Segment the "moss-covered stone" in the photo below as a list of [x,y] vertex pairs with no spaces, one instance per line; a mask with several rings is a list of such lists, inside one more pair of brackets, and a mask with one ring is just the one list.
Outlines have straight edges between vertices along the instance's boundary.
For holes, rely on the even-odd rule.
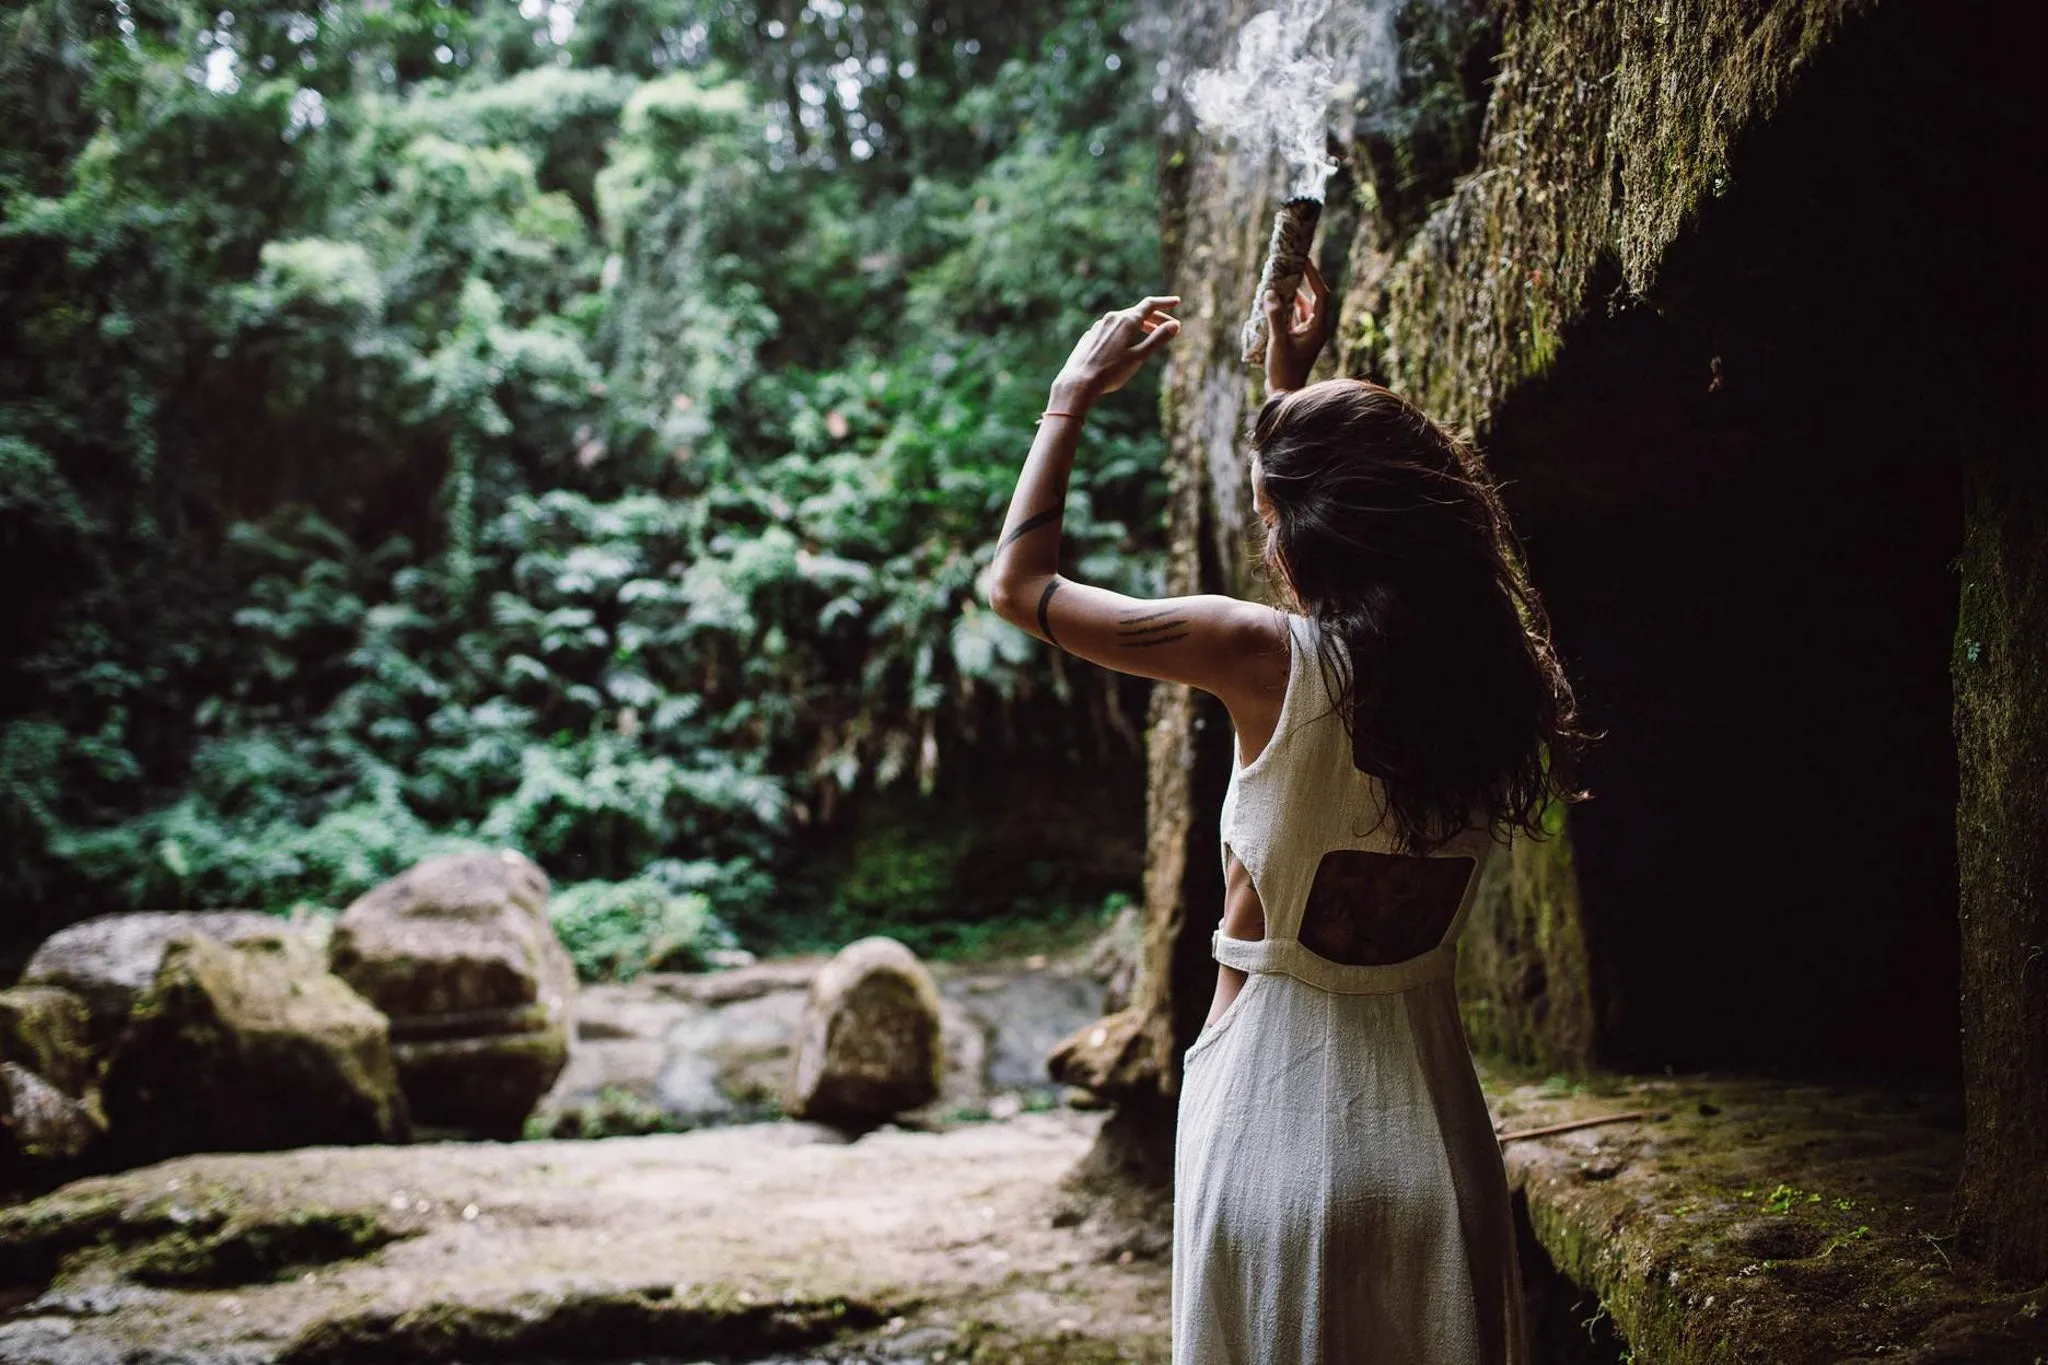
[[96,1068],[89,1041],[89,1014],[83,999],[71,991],[49,986],[21,986],[0,992],[0,1062],[12,1062],[35,1073],[72,1098],[82,1097],[94,1078]]
[[1156,1080],[1156,1069],[1150,1064],[1154,1051],[1144,1030],[1145,1016],[1137,1009],[1126,1009],[1082,1027],[1059,1044],[1047,1059],[1048,1072],[1059,1082],[1084,1088],[1100,1098],[1112,1101],[1137,1093]]
[[305,1267],[358,1258],[410,1233],[411,1228],[388,1222],[377,1212],[310,1207],[270,1212],[246,1209],[231,1190],[203,1185],[168,1193],[139,1194],[131,1188],[96,1189],[88,1186],[64,1190],[0,1213],[0,1286],[45,1285],[65,1271],[92,1267],[102,1274],[165,1287],[215,1288],[273,1281]]
[[573,967],[547,920],[548,879],[533,861],[509,850],[496,853],[464,853],[430,859],[370,891],[349,906],[336,925],[329,952],[334,970],[394,1021],[401,1037],[410,1037],[412,1020],[514,1009],[540,1003],[559,1021],[565,1018],[574,983]]
[[1861,0],[1814,0],[1774,5],[1758,0],[1715,0],[1663,6],[1585,6],[1538,0],[1508,13],[1477,166],[1410,241],[1379,297],[1344,300],[1373,311],[1386,337],[1379,354],[1347,357],[1353,366],[1368,366],[1441,419],[1481,431],[1515,388],[1548,368],[1564,329],[1595,305],[1603,280],[1641,297],[1653,290],[1679,233],[1731,182],[1733,148],[1768,118],[1817,52],[1869,5]]
[[507,849],[431,858],[358,898],[340,917],[329,946],[332,969],[388,1017],[399,1075],[415,1121],[425,1128],[484,1138],[513,1139],[567,1062],[574,970],[547,917],[549,882],[536,863]]
[[546,1029],[465,1038],[401,1042],[393,1046],[398,1072],[413,1120],[427,1133],[509,1140],[518,1137],[540,1096],[545,1094],[566,1063],[568,1051],[566,1030],[552,1025]]
[[[1577,1316],[1560,1325],[1578,1341],[1540,1341],[1543,1358],[1583,1359],[1584,1318],[1598,1318],[1630,1359],[1668,1365],[1727,1362],[2030,1360],[2048,1344],[2048,1285],[2002,1284],[1958,1245],[1949,1201],[1962,1145],[1955,1097],[1727,1076],[1564,1075],[1487,1063],[1481,1075],[1505,1131],[1620,1112],[1646,1111],[1648,1117],[1508,1143],[1503,1152],[1519,1209],[1540,1254],[1589,1295]],[[1164,1360],[1165,1335],[1108,1330],[1090,1314],[1088,1271],[1058,1285],[1054,1312],[1019,1309],[1013,1287],[949,1306],[947,1354],[988,1361]],[[1161,1243],[1135,1255],[1164,1255]]]
[[[30,1251],[44,1273],[11,1277],[6,1289],[43,1287],[49,1313],[78,1304],[64,1348],[82,1358],[211,1359],[223,1347],[275,1358],[381,1361],[870,1358],[935,1352],[971,1314],[1037,1339],[1165,1340],[1166,1265],[1139,1249],[1102,1245],[1095,1228],[1053,1222],[1048,1197],[1086,1147],[1099,1118],[1060,1110],[930,1132],[883,1129],[851,1143],[814,1124],[783,1123],[599,1142],[439,1143],[194,1156],[77,1182],[19,1210],[0,1210],[0,1253]],[[325,1239],[345,1254],[351,1227],[395,1244],[222,1289],[238,1257],[263,1272]],[[0,1359],[36,1358],[38,1326],[0,1319]],[[137,1289],[143,1270],[173,1284]]]
[[362,1257],[405,1235],[370,1212],[356,1210],[301,1209],[274,1218],[230,1219],[212,1227],[183,1227],[146,1242],[119,1258],[119,1268],[127,1277],[147,1284],[172,1287],[223,1287],[277,1280],[308,1267]]
[[1504,1128],[1513,1131],[1616,1112],[1647,1111],[1647,1118],[1507,1143],[1503,1155],[1520,1212],[1558,1271],[1593,1294],[1636,1360],[1668,1365],[1735,1365],[1755,1361],[2026,1360],[2048,1346],[2048,1285],[2003,1283],[1959,1246],[1950,1198],[1962,1149],[1953,1097],[1716,1076],[1657,1078],[1596,1074],[1578,1079],[1489,1064],[1481,1072]]
[[327,970],[317,954],[289,937],[228,947],[196,934],[168,947],[154,985],[138,1005],[107,1071],[103,1092],[114,1144],[130,1161],[141,1162],[187,1151],[272,1149],[312,1144],[403,1141],[411,1131],[382,1015]]
[[792,1294],[766,1302],[726,1287],[651,1285],[641,1288],[592,1292],[535,1293],[500,1305],[431,1304],[393,1313],[373,1311],[324,1320],[308,1328],[281,1355],[286,1365],[349,1365],[458,1360],[487,1361],[523,1360],[552,1352],[580,1359],[614,1358],[649,1351],[680,1359],[743,1359],[810,1346],[877,1325],[912,1305],[909,1301],[866,1301],[831,1295],[814,1299]]
[[1551,1070],[1582,1070],[1595,1060],[1595,1009],[1569,832],[1563,830],[1546,841],[1518,840],[1507,855],[1491,859],[1477,892],[1459,948],[1457,986],[1468,1038],[1476,1050]]
[[61,1194],[0,1210],[0,1286],[14,1287],[46,1284],[57,1272],[64,1256],[112,1237],[124,1220],[125,1200],[112,1192],[95,1192],[87,1195]]
[[96,1058],[103,1060],[126,1024],[132,1008],[154,980],[169,942],[197,933],[227,944],[249,938],[269,938],[286,929],[288,922],[254,911],[219,910],[211,911],[147,911],[98,915],[70,925],[44,940],[23,970],[22,985],[64,989],[80,997],[89,1012],[91,1046]]
[[872,1124],[931,1102],[941,1092],[944,1076],[940,994],[930,971],[901,941],[874,935],[847,945],[811,980],[783,1102],[792,1115],[856,1127]]

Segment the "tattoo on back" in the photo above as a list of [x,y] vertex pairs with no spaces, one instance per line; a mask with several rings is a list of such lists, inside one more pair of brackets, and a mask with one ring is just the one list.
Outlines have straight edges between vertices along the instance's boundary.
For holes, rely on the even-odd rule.
[[1298,936],[1301,943],[1320,956],[1346,965],[1384,965],[1407,960],[1439,944],[1448,932],[1476,864],[1473,858],[1460,855],[1410,856],[1351,850],[1330,850],[1320,860],[1304,908]]
[[1040,632],[1048,643],[1059,647],[1049,623],[1049,606],[1062,581],[1055,575],[1048,582],[1039,600],[1037,613]]
[[1187,638],[1188,617],[1176,615],[1173,608],[1130,614],[1122,618],[1117,631],[1120,647],[1128,649],[1140,649],[1169,644]]

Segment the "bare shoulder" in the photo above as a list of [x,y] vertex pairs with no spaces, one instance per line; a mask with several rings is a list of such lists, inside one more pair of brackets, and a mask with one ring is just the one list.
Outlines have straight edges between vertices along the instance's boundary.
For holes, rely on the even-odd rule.
[[1276,607],[1246,600],[1217,596],[1213,609],[1227,644],[1228,667],[1213,689],[1236,714],[1241,704],[1254,712],[1269,702],[1275,712],[1285,692],[1291,668],[1290,632],[1293,624],[1290,614]]

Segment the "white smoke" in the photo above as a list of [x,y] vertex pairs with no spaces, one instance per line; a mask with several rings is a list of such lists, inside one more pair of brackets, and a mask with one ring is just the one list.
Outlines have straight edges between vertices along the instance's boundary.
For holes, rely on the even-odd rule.
[[1249,151],[1275,151],[1296,174],[1289,195],[1321,200],[1336,163],[1325,151],[1325,119],[1336,82],[1335,65],[1318,27],[1329,9],[1329,0],[1280,0],[1275,9],[1251,17],[1240,30],[1234,61],[1229,66],[1197,71],[1186,80],[1184,93],[1200,127],[1211,134],[1233,140]]

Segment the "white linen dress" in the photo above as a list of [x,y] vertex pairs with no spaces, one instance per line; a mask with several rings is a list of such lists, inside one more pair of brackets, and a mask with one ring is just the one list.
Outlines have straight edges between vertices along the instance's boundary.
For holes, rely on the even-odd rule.
[[1251,942],[1214,934],[1215,959],[1250,974],[1238,997],[1186,1052],[1175,1167],[1172,1307],[1173,1365],[1525,1365],[1530,1358],[1505,1170],[1458,1012],[1453,976],[1458,939],[1493,840],[1484,829],[1471,829],[1434,854],[1474,860],[1457,913],[1435,948],[1387,966],[1339,965],[1298,941],[1306,900],[1325,851],[1392,852],[1378,782],[1358,770],[1314,653],[1315,623],[1289,615],[1291,672],[1274,737],[1252,763],[1235,768],[1220,819],[1224,851],[1244,865],[1265,911],[1266,939]]

